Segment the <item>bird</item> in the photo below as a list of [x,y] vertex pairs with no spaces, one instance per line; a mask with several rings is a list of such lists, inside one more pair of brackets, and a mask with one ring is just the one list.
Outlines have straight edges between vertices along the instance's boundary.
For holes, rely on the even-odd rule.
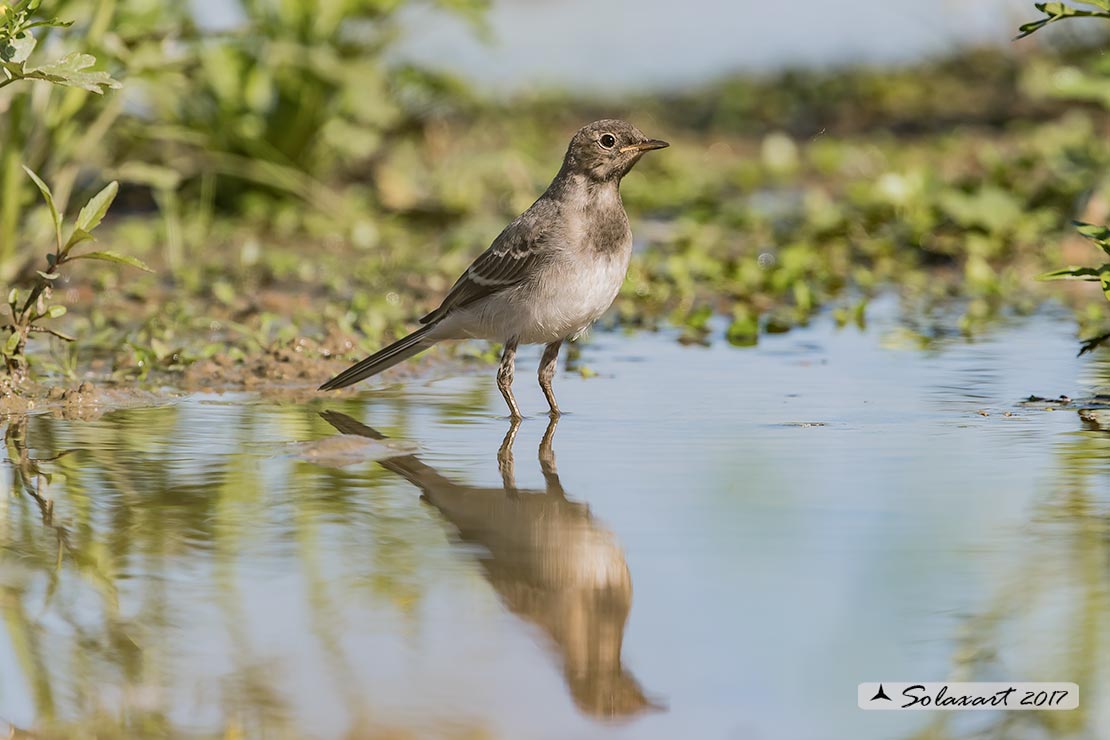
[[545,344],[537,376],[553,418],[561,414],[551,385],[562,342],[578,338],[610,307],[624,281],[632,252],[632,234],[619,189],[623,177],[629,173],[645,152],[670,146],[666,141],[647,137],[629,122],[605,118],[582,127],[571,139],[561,166],[548,188],[530,207],[508,225],[456,281],[438,308],[419,319],[422,327],[346,369],[320,386],[321,391],[343,388],[377,374],[444,340],[474,338],[503,344],[503,351],[497,373],[497,385],[514,420],[523,418],[512,391],[517,347],[522,344]]

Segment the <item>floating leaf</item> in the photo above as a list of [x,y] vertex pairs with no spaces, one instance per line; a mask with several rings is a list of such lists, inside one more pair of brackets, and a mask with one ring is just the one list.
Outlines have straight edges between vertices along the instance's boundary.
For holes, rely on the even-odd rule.
[[136,258],[124,255],[111,251],[98,251],[77,255],[70,257],[71,260],[80,259],[89,259],[105,261],[128,265],[147,272],[153,272],[153,270],[140,260]]

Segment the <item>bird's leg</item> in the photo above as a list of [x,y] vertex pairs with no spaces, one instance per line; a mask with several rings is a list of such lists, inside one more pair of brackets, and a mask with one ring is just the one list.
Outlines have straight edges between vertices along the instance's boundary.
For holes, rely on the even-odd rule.
[[552,415],[539,447],[539,460],[546,483],[548,493],[559,496],[566,496],[558,475],[553,448],[553,439],[558,420],[558,416]]
[[506,491],[513,492],[517,491],[515,479],[515,467],[512,447],[521,422],[519,418],[514,417],[498,451],[497,457],[499,471],[503,480],[503,485]]
[[546,345],[539,368],[538,377],[540,386],[549,404],[551,417],[556,417],[561,414],[552,389],[552,381],[555,374],[559,351],[563,340],[559,340]]
[[512,392],[512,385],[514,377],[515,357],[518,344],[517,339],[513,338],[506,343],[497,375],[497,381],[498,387],[510,409],[510,415],[512,419],[518,420],[522,417]]

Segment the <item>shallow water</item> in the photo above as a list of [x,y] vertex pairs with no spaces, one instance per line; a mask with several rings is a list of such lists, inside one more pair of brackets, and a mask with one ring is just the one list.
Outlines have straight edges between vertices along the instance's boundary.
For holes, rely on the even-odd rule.
[[[679,346],[669,334],[596,334],[581,355],[598,377],[561,373],[555,389],[569,414],[552,430],[529,372],[518,371],[518,398],[527,414],[508,450],[509,425],[489,373],[424,380],[344,400],[280,405],[245,395],[194,396],[157,408],[109,412],[91,423],[37,416],[8,428],[9,494],[0,499],[0,718],[20,728],[53,729],[60,737],[103,736],[630,738],[883,738],[992,736],[1104,738],[1110,736],[1110,487],[1110,438],[1094,416],[1020,403],[1029,394],[1084,396],[1110,381],[1107,363],[1074,356],[1073,321],[1050,313],[1012,320],[974,343],[957,336],[925,341],[901,326],[890,301],[876,305],[868,330],[837,329],[827,319],[748,349]],[[862,713],[854,704],[859,681],[949,680],[1077,681],[1080,711],[1044,713]],[[48,521],[22,482],[40,483],[54,506]]]

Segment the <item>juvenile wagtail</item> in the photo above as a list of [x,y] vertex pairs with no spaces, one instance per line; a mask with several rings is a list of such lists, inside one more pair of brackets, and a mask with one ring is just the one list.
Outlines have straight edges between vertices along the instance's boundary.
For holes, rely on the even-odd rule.
[[487,250],[478,257],[454,285],[439,307],[421,319],[422,327],[349,368],[322,385],[320,391],[342,388],[374,375],[421,352],[440,341],[449,339],[480,338],[505,344],[496,380],[514,419],[522,418],[511,389],[518,344],[546,344],[537,375],[553,416],[560,413],[551,385],[562,341],[578,337],[611,306],[624,280],[631,255],[632,236],[619,191],[620,182],[646,151],[668,147],[668,142],[649,138],[628,122],[606,119],[584,126],[571,140],[560,171],[537,201],[504,229]]

